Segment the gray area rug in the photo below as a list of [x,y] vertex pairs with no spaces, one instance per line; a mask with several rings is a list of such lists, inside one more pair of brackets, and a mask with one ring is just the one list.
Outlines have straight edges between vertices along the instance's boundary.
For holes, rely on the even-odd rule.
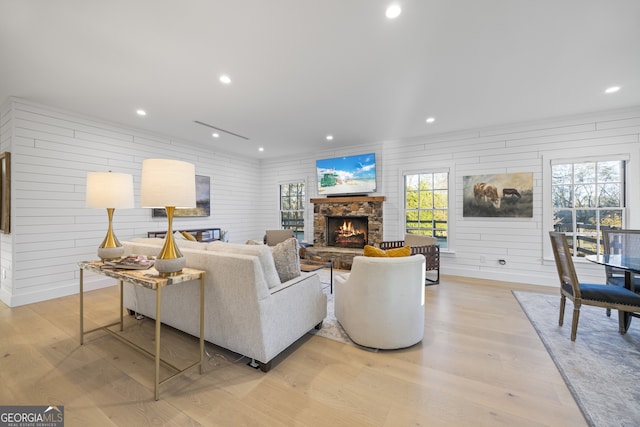
[[619,335],[617,312],[613,311],[611,317],[606,316],[605,309],[587,306],[581,306],[576,342],[571,342],[570,335],[573,306],[571,302],[567,301],[563,328],[558,326],[560,296],[518,291],[512,291],[543,342],[588,422],[592,426],[640,426],[640,319],[634,319],[626,335]]

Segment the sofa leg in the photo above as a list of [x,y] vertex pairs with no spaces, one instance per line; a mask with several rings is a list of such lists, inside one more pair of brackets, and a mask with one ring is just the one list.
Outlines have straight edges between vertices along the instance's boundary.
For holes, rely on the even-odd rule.
[[266,363],[261,362],[254,359],[251,359],[249,363],[247,365],[255,369],[259,369],[263,372],[268,372],[271,368],[271,361],[270,361]]
[[321,329],[323,325],[323,321],[319,322],[317,325],[316,324],[314,328],[317,330],[320,330]]
[[271,369],[271,361],[270,361],[266,363],[260,362],[258,361],[259,368],[261,371],[266,373],[267,372]]
[[145,316],[131,309],[129,309],[127,308],[128,315],[136,318],[136,320],[142,320],[146,317]]

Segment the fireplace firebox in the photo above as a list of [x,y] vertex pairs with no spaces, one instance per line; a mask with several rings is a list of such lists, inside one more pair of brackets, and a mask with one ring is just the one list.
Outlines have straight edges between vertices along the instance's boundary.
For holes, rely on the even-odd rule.
[[364,216],[326,216],[326,246],[346,248],[363,248],[368,242],[368,217]]

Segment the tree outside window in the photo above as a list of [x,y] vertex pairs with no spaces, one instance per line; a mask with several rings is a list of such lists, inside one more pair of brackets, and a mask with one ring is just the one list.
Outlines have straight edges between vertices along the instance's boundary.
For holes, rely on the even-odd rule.
[[448,205],[449,193],[447,172],[436,172],[405,175],[405,229],[406,233],[416,234],[436,237],[441,248],[448,248]]
[[292,229],[295,237],[299,240],[304,240],[304,217],[305,195],[305,186],[303,182],[296,183],[280,184],[280,209],[281,227],[284,229]]
[[602,230],[607,229],[622,228],[625,223],[625,162],[618,160],[611,161],[593,161],[574,163],[552,164],[552,184],[551,188],[554,231],[565,232],[571,250],[574,256],[579,257],[603,252],[602,237]]

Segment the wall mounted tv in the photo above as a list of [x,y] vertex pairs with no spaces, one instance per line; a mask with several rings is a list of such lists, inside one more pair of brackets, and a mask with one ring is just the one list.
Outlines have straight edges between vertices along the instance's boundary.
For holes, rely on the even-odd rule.
[[318,195],[332,196],[339,195],[354,195],[371,193],[376,191],[376,170],[375,153],[356,155],[326,159],[316,160],[318,191]]

